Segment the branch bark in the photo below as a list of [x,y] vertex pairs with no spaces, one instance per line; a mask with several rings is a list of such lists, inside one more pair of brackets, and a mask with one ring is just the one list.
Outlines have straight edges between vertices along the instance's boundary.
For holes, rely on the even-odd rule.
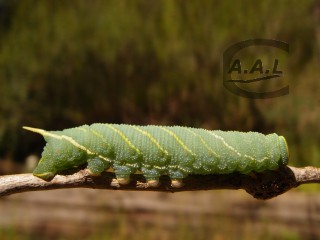
[[[130,184],[121,186],[118,190],[154,191],[178,192],[183,191],[208,190],[219,189],[243,189],[257,199],[269,199],[284,193],[289,190],[302,184],[313,183],[320,183],[320,168],[311,167],[297,168],[289,166],[285,166],[275,171],[266,171],[259,173],[254,173],[247,175],[236,173],[221,175],[191,175],[183,180],[184,186],[180,188],[172,188],[170,180],[168,176],[162,176],[160,179],[161,185],[156,188],[151,188],[141,189],[136,187],[136,181],[144,181],[143,176],[138,174],[132,175],[132,180]],[[62,175],[57,175],[50,181],[45,181],[30,174],[21,174],[0,176],[0,197],[22,192],[69,188],[84,188],[107,189],[118,189],[109,185],[114,177],[114,173],[104,172],[101,176],[95,177],[90,176],[86,170],[78,170],[66,172]]]

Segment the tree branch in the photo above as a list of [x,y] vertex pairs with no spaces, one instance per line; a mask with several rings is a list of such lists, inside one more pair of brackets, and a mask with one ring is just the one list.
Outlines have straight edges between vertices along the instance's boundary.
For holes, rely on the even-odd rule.
[[[168,176],[162,176],[160,179],[161,185],[156,188],[151,188],[141,189],[136,187],[136,181],[144,181],[143,176],[138,174],[132,175],[132,180],[130,184],[121,186],[119,190],[155,191],[179,192],[182,191],[208,190],[217,189],[243,189],[257,199],[269,199],[279,195],[289,190],[302,184],[311,183],[320,183],[320,168],[311,167],[297,168],[289,166],[285,166],[275,171],[265,171],[261,173],[254,173],[247,175],[236,173],[221,175],[191,175],[183,180],[184,186],[180,188],[172,188],[170,180]],[[63,173],[65,175],[57,175],[50,181],[45,181],[30,174],[21,174],[0,176],[0,197],[22,192],[33,191],[68,188],[84,188],[107,189],[117,189],[109,185],[114,177],[114,173],[104,172],[101,176],[95,177],[90,176],[86,170],[77,169],[72,172],[70,171]]]

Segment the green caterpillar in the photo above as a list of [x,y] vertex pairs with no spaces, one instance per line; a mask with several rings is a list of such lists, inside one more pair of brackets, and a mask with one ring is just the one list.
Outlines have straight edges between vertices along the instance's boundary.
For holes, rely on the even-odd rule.
[[137,182],[138,187],[158,187],[160,175],[169,175],[173,187],[181,187],[183,178],[191,174],[226,174],[236,172],[247,174],[253,171],[258,172],[277,169],[282,166],[287,164],[289,156],[288,149],[285,138],[276,134],[264,135],[256,132],[212,131],[203,129],[173,126],[142,126],[119,124],[99,124],[86,125],[61,131],[48,131],[24,126],[24,129],[39,133],[44,136],[47,143],[45,147],[40,161],[33,173],[37,177],[48,180],[52,178],[60,171],[87,164],[87,168],[91,175],[98,175],[104,171],[112,170],[116,176],[111,185],[118,187],[122,184],[129,183],[130,174],[137,173],[142,173],[146,180],[146,183]]

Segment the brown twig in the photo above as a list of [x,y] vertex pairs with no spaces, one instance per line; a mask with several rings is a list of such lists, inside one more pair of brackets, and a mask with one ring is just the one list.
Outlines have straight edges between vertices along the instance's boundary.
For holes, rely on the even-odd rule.
[[[143,175],[132,175],[132,181],[130,184],[121,186],[118,190],[157,191],[177,192],[184,191],[206,190],[219,189],[243,189],[257,199],[269,199],[279,195],[289,190],[302,184],[311,183],[320,183],[320,168],[311,167],[299,168],[287,166],[274,171],[265,171],[261,173],[253,173],[249,175],[245,175],[237,173],[221,175],[191,175],[184,179],[184,186],[180,188],[172,188],[170,185],[170,180],[166,175],[160,178],[161,185],[156,188],[151,188],[141,189],[136,187],[136,181],[144,181]],[[0,197],[16,193],[31,191],[36,191],[67,188],[85,188],[108,189],[116,189],[110,185],[115,174],[106,172],[97,177],[93,177],[88,174],[86,170],[77,170],[77,172],[69,172],[62,175],[57,175],[50,181],[45,181],[30,174],[21,174],[0,176]]]

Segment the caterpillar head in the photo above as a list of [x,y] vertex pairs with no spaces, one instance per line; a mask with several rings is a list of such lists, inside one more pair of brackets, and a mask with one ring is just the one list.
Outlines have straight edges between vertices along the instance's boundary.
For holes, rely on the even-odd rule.
[[284,137],[283,136],[279,136],[279,140],[280,156],[281,157],[280,161],[282,165],[286,165],[288,163],[289,157],[289,152],[287,143]]

